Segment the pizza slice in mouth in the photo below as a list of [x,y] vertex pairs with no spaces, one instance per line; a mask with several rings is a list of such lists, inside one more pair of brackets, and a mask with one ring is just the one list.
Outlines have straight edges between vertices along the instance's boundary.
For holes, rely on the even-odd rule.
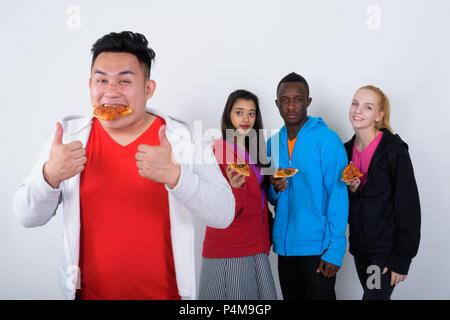
[[93,116],[99,119],[99,120],[108,121],[124,116],[128,114],[132,113],[133,110],[129,107],[124,105],[103,105],[101,106],[94,106],[93,109]]

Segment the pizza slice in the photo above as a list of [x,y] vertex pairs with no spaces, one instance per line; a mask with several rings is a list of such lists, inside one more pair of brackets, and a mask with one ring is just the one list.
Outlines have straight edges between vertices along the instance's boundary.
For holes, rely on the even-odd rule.
[[290,168],[282,169],[284,168],[279,168],[277,172],[274,175],[275,178],[288,178],[294,176],[298,171],[299,170],[294,168]]
[[129,107],[122,105],[104,105],[100,106],[94,106],[93,112],[93,116],[99,119],[100,120],[109,121],[126,115],[132,113],[133,110]]
[[356,178],[359,178],[363,176],[363,175],[353,163],[354,162],[350,162],[348,166],[344,169],[343,174],[343,178],[344,182],[348,183],[350,181]]
[[245,176],[250,176],[250,166],[246,163],[232,163],[228,165],[236,171],[236,172]]

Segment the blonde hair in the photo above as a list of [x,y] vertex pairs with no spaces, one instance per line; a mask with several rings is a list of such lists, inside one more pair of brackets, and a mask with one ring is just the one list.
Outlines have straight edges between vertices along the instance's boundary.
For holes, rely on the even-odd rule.
[[392,133],[394,132],[393,131],[390,124],[390,104],[389,100],[387,96],[380,88],[370,85],[366,85],[358,89],[358,91],[362,89],[366,89],[370,90],[374,92],[379,96],[380,100],[379,104],[380,112],[384,112],[384,115],[381,121],[376,122],[375,127],[377,129],[385,128],[391,132]]

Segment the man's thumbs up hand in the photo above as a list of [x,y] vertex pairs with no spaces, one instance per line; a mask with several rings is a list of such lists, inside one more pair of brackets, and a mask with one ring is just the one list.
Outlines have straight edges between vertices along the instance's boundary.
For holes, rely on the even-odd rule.
[[57,122],[56,127],[57,125],[57,128],[52,145],[59,145],[63,144],[63,129],[61,124],[59,123],[61,122]]
[[63,129],[59,121],[56,126],[57,128],[51,147],[49,159],[47,161],[44,165],[43,171],[44,177],[48,184],[55,188],[57,188],[61,182],[74,176],[84,170],[84,165],[87,161],[86,152],[82,145],[81,141],[75,141],[68,144],[63,144]]
[[147,179],[166,184],[172,190],[177,184],[181,172],[181,168],[179,164],[175,162],[172,156],[172,149],[165,133],[166,128],[163,124],[159,130],[159,134],[160,146],[153,146],[142,144],[138,146],[138,151],[135,155],[136,161],[137,159],[136,165],[138,169],[138,174]]
[[165,133],[166,129],[166,126],[164,125],[162,125],[159,130],[159,136],[160,146],[170,146],[170,144]]

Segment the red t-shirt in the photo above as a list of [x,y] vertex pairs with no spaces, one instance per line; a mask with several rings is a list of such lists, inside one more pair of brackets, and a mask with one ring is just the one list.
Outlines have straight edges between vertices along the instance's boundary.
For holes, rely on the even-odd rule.
[[179,299],[171,244],[168,194],[164,185],[141,177],[136,166],[135,155],[140,144],[159,145],[158,131],[164,121],[158,117],[138,139],[123,147],[112,139],[95,118],[86,148],[87,160],[80,182],[80,203],[81,219],[80,252],[81,286],[77,293],[82,299]]

